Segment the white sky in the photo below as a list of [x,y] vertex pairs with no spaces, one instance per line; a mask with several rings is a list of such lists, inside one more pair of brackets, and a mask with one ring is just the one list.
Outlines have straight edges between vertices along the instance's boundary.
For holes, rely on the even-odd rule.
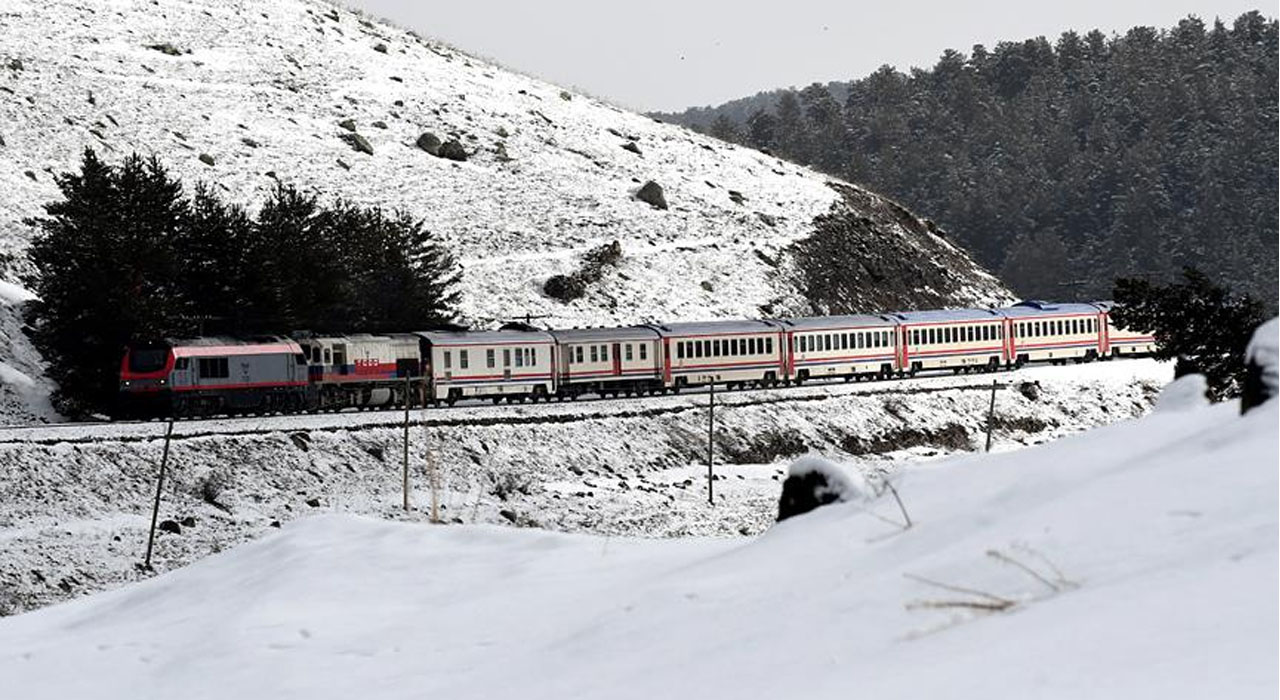
[[674,110],[722,102],[771,88],[861,77],[885,63],[902,68],[931,66],[946,47],[968,52],[972,45],[1044,35],[1052,40],[1065,29],[1122,31],[1137,24],[1167,28],[1191,13],[1209,22],[1220,16],[1229,26],[1236,16],[1253,8],[1275,17],[1276,9],[1241,0],[980,0],[973,2],[934,2],[835,0],[737,1],[659,0],[459,0],[444,3],[415,0],[346,0],[348,4],[510,67],[639,110]]

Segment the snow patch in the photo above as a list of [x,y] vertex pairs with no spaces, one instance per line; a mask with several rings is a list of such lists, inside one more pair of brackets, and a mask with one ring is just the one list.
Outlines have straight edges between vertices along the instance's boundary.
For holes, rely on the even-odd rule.
[[1152,411],[1161,412],[1182,411],[1206,407],[1210,403],[1207,393],[1208,387],[1206,378],[1201,374],[1194,373],[1181,376],[1166,386],[1161,392]]

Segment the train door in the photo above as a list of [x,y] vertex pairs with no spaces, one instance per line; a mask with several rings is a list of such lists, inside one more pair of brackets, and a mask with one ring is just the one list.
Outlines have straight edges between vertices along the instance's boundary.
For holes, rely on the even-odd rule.
[[789,379],[793,377],[795,364],[794,357],[794,335],[790,332],[781,332],[779,339],[779,347],[782,360],[782,369],[784,378]]
[[613,343],[611,348],[612,374],[614,377],[622,375],[622,371],[621,362],[622,360],[621,343]]
[[1105,311],[1098,315],[1096,322],[1098,323],[1100,356],[1104,357],[1110,354],[1111,349],[1110,346],[1110,329],[1109,316]]
[[1002,320],[1003,341],[1002,345],[1005,364],[1011,364],[1016,358],[1016,341],[1014,329],[1016,324],[1010,319],[1006,318]]
[[662,359],[663,381],[665,385],[671,385],[672,381],[671,351],[670,344],[670,339],[664,337],[662,340],[661,351],[662,349]]

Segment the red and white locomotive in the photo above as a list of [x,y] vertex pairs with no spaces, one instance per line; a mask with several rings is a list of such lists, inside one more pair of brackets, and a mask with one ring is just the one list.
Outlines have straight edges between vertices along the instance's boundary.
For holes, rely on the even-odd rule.
[[134,414],[192,416],[237,413],[290,412],[403,405],[434,405],[479,397],[497,402],[663,393],[712,384],[734,389],[804,383],[815,379],[884,379],[940,370],[957,372],[994,371],[1034,362],[1081,362],[1154,352],[1153,337],[1117,328],[1110,320],[1110,302],[1057,304],[1029,300],[1007,308],[918,311],[871,315],[720,321],[544,331],[521,326],[492,331],[440,330],[407,334],[277,337],[244,340],[200,338],[129,347],[121,364],[120,389],[129,411]]

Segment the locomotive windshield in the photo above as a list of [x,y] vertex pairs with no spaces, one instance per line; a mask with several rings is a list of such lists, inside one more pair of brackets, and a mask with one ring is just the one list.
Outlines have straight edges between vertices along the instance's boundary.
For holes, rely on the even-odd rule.
[[137,373],[145,373],[154,372],[164,368],[168,355],[168,348],[135,348],[130,352],[129,367],[130,371]]

